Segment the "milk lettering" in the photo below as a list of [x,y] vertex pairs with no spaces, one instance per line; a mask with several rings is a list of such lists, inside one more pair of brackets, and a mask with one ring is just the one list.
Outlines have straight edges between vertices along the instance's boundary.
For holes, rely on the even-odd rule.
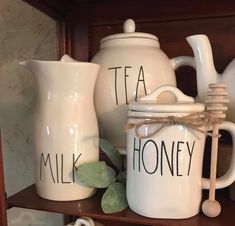
[[[41,182],[45,177],[45,174],[50,175],[51,181],[54,183],[63,183],[61,184],[75,183],[75,173],[77,170],[77,163],[80,158],[82,154],[81,153],[77,156],[76,157],[74,153],[71,157],[72,158],[65,157],[64,154],[55,154],[49,153],[46,155],[43,154],[45,153],[41,153],[39,169],[39,177]],[[68,163],[72,166],[71,167],[69,171],[64,166],[66,165],[67,167]],[[71,177],[65,177],[65,175],[71,175]]]

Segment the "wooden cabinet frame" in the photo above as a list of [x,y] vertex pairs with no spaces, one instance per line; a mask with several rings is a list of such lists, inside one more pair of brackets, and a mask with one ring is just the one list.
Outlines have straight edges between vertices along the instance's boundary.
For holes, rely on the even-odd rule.
[[7,203],[5,191],[4,177],[3,162],[2,151],[1,146],[2,148],[1,139],[1,135],[0,137],[0,225],[4,225],[3,226],[7,225]]
[[[182,0],[178,1],[172,0],[65,0],[23,0],[32,6],[43,12],[52,18],[57,22],[58,29],[59,49],[59,57],[66,53],[80,60],[86,61],[90,60],[99,47],[99,40],[104,36],[122,31],[122,24],[126,18],[133,18],[136,22],[138,31],[153,33],[159,36],[162,49],[166,52],[169,57],[174,57],[180,55],[192,55],[192,51],[185,40],[186,35],[202,32],[206,33],[211,40],[216,68],[221,72],[235,55],[235,2],[228,0],[221,1],[217,0],[212,1]],[[235,225],[235,221],[233,211],[235,211],[235,203],[228,200],[224,200],[225,209],[226,213],[222,213],[217,219],[208,219],[202,215],[185,221],[163,220],[155,220],[142,218],[136,215],[129,210],[123,214],[116,214],[109,216],[94,212],[85,212],[83,213],[102,220],[109,221],[109,226],[120,225],[132,225],[140,223],[148,225],[169,226],[187,225],[194,226],[210,226],[214,225],[227,226]],[[35,190],[33,186],[20,193],[13,196],[8,199],[10,205],[51,211],[64,213],[68,215],[75,212],[66,212],[58,203],[53,207],[50,203],[35,196]],[[184,68],[177,71],[177,81],[178,87],[188,94],[196,96],[196,84],[195,73],[192,69]],[[3,167],[2,156],[0,151],[0,226],[7,226],[6,211],[6,199],[4,187]],[[28,193],[37,205],[33,205],[26,201],[22,204],[20,204],[23,199]],[[74,202],[70,205],[77,205]]]

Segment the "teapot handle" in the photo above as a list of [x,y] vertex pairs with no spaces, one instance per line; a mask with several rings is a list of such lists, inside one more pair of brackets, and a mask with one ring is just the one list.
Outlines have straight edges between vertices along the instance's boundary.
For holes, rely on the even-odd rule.
[[182,66],[190,66],[194,68],[195,70],[196,68],[196,66],[194,57],[184,56],[177,56],[179,57],[172,58],[170,61],[173,68],[175,70]]

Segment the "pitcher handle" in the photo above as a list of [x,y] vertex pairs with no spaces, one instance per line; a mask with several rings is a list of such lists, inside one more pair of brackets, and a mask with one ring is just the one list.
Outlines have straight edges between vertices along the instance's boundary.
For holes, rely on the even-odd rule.
[[190,66],[194,68],[195,70],[196,68],[196,66],[194,57],[184,56],[179,56],[174,58],[173,58],[170,60],[173,68],[175,70],[182,66]]
[[88,226],[95,226],[95,224],[92,218],[88,217],[80,217],[82,218],[78,218],[75,223],[74,226],[79,226],[83,225]]
[[[232,136],[233,146],[231,162],[229,168],[226,173],[222,176],[216,179],[216,189],[218,189],[226,187],[233,183],[235,180],[235,124],[226,120],[219,125],[219,129],[227,130],[231,135]],[[202,188],[205,189],[209,189],[210,185],[210,180],[206,178],[202,178]]]

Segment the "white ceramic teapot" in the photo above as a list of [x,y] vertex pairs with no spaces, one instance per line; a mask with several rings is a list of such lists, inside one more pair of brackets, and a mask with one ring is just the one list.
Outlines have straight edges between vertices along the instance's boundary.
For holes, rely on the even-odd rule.
[[[92,60],[95,63],[99,64],[101,67],[97,78],[95,90],[95,106],[100,128],[101,135],[112,142],[116,146],[120,148],[126,148],[126,138],[124,128],[126,120],[128,108],[128,103],[132,101],[137,101],[139,97],[147,95],[161,85],[171,85],[176,86],[176,81],[174,69],[182,65],[190,65],[195,63],[188,58],[178,58],[170,60],[161,49],[157,37],[151,34],[145,33],[135,32],[135,22],[129,18],[124,24],[124,33],[116,34],[105,37],[101,40],[100,51],[96,54]],[[173,97],[168,94],[164,94],[160,97],[164,100],[169,100]]]

